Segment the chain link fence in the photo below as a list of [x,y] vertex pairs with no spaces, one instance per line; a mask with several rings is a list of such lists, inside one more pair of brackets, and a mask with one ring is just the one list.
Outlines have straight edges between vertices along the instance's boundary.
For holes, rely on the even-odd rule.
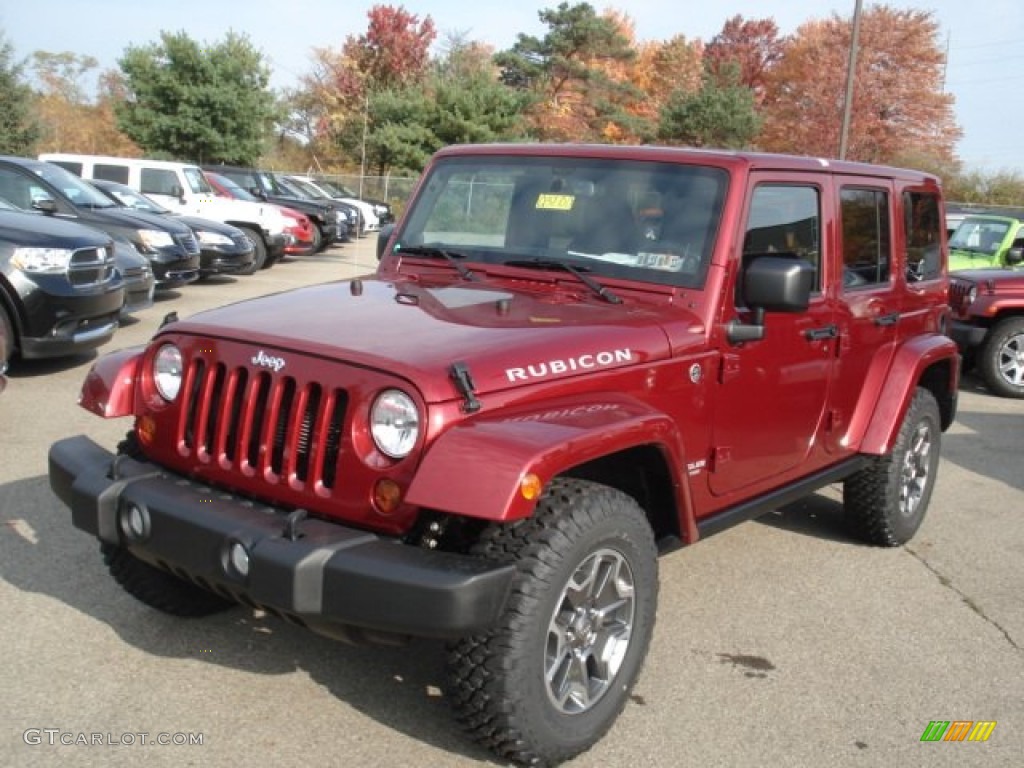
[[352,192],[357,197],[382,200],[388,202],[396,216],[402,211],[406,202],[410,196],[419,177],[389,176],[365,176],[361,177],[357,174],[338,174],[316,173],[315,177],[327,179],[343,186]]

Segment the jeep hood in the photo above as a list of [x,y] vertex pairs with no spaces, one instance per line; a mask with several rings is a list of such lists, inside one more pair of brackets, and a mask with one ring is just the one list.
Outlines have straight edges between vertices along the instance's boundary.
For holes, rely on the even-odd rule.
[[656,308],[630,303],[615,305],[558,290],[548,293],[523,293],[465,282],[431,287],[417,282],[399,283],[370,278],[304,288],[214,309],[166,326],[161,333],[184,333],[236,341],[252,346],[252,357],[269,356],[282,359],[285,366],[300,366],[302,355],[314,355],[390,372],[413,383],[429,403],[449,400],[461,396],[451,381],[451,366],[456,363],[465,364],[478,394],[650,362],[668,357],[672,349],[660,320],[674,314],[673,335],[695,345],[703,342],[703,326],[691,313],[664,305]]
[[958,270],[950,273],[950,278],[965,280],[981,284],[992,283],[996,290],[1017,291],[1024,291],[1024,270],[997,269],[989,268],[988,269]]

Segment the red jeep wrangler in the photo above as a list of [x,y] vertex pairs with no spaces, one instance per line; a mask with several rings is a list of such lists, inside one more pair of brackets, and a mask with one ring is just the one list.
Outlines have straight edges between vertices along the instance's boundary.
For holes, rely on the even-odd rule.
[[386,641],[419,635],[450,640],[448,699],[472,736],[505,758],[528,764],[554,764],[589,748],[609,729],[629,697],[651,640],[658,595],[657,556],[842,480],[851,523],[872,543],[891,547],[909,540],[921,523],[936,480],[941,435],[954,419],[959,372],[957,347],[945,332],[949,312],[942,196],[936,179],[921,173],[816,159],[646,147],[494,145],[449,147],[432,159],[399,225],[385,232],[377,275],[264,297],[166,323],[147,347],[117,352],[98,361],[85,382],[80,403],[103,417],[131,416],[134,427],[115,455],[81,435],[55,443],[50,452],[50,482],[80,528],[98,537],[112,575],[128,592],[156,609],[201,615],[242,601],[333,637]]
[[[951,335],[964,355],[964,369],[975,368],[989,390],[1002,397],[1024,398],[1024,269],[977,269],[952,272],[950,301],[953,312]],[[1010,249],[1007,259],[1011,265],[1022,263],[1022,249],[1017,246]]]

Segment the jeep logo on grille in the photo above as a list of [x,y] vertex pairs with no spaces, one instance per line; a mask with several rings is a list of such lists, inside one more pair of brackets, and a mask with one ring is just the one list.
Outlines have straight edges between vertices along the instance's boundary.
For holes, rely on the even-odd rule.
[[253,365],[272,369],[273,371],[278,372],[285,367],[286,362],[283,358],[274,356],[267,355],[263,350],[259,350],[257,354],[251,359]]

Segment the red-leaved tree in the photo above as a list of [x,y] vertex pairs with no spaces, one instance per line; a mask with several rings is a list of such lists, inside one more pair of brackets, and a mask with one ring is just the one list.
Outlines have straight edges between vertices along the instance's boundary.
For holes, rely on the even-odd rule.
[[[952,96],[942,91],[944,53],[937,40],[938,25],[931,12],[875,6],[862,13],[847,157],[856,161],[888,163],[914,152],[948,160],[961,133],[954,120]],[[847,64],[852,34],[851,20],[832,15],[831,19],[804,23],[786,45],[782,58],[769,72],[763,109],[764,125],[757,143],[766,150],[830,157],[838,156],[845,97]]]

